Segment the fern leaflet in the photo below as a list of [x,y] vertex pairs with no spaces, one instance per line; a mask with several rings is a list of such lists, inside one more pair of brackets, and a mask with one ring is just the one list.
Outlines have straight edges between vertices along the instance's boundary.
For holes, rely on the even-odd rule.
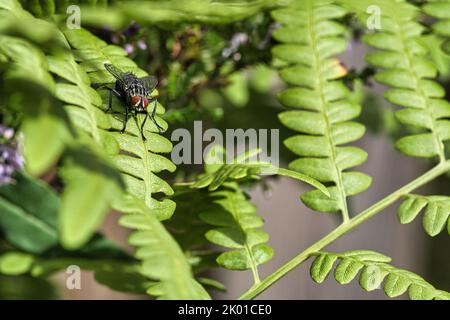
[[412,194],[406,196],[406,198],[398,208],[398,218],[401,224],[411,223],[423,209],[424,211],[423,222],[423,226],[427,234],[431,236],[435,236],[441,232],[447,226],[448,233],[450,234],[450,197],[446,196],[424,196]]
[[225,157],[224,150],[220,148],[213,148],[210,152],[216,152],[215,156],[217,161],[213,163],[209,163],[207,167],[208,171],[198,177],[197,181],[190,183],[182,183],[185,185],[189,185],[193,188],[200,188],[207,187],[211,191],[218,189],[222,184],[229,180],[234,180],[234,181],[250,179],[260,179],[259,175],[266,174],[275,174],[290,177],[305,182],[321,191],[324,195],[329,196],[329,192],[325,186],[319,182],[303,174],[283,168],[274,167],[270,162],[254,161],[250,159],[261,152],[261,149],[250,150],[250,151],[239,156],[230,163],[225,163]]
[[436,289],[419,276],[409,271],[396,268],[390,265],[391,258],[376,252],[365,250],[356,250],[340,253],[318,252],[314,262],[311,264],[310,273],[313,280],[318,283],[322,283],[327,277],[332,270],[336,260],[340,260],[339,261],[334,271],[334,278],[341,284],[348,284],[361,272],[359,278],[359,283],[362,288],[367,291],[372,291],[379,288],[384,280],[384,291],[387,296],[392,298],[401,295],[407,291],[411,300],[450,300],[450,293]]

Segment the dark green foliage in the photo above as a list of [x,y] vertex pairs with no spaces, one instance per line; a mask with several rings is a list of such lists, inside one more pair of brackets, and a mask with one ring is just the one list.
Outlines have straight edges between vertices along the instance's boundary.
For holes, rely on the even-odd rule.
[[58,297],[57,290],[53,284],[49,281],[44,279],[35,278],[28,276],[12,276],[0,275],[0,299],[3,300],[42,300],[57,299]]
[[17,248],[29,252],[39,254],[58,244],[58,235],[56,219],[60,203],[59,198],[55,193],[43,184],[23,174],[16,174],[14,183],[0,187],[0,229],[8,241]]

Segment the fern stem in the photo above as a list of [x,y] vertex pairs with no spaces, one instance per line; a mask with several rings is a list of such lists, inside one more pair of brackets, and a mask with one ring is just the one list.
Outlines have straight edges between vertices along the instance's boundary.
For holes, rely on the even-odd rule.
[[[257,264],[254,257],[252,249],[248,243],[247,235],[246,238],[244,246],[249,256],[250,260],[250,268],[252,272],[254,280],[254,285],[259,284],[261,280],[259,276]],[[234,193],[231,197],[231,199],[230,204],[232,208],[232,212],[236,220],[239,216],[239,207],[236,206],[236,199],[234,199]],[[246,235],[245,229],[244,231],[240,225],[239,227],[245,235]]]
[[[144,179],[145,189],[145,203],[148,207],[152,207],[151,198],[151,192],[152,188],[150,179]],[[149,166],[150,161],[149,157],[148,152],[143,152],[142,155],[143,155],[142,160],[145,172],[151,172],[151,168]],[[143,120],[143,116],[142,114],[138,114],[135,119],[136,123],[136,126],[139,128]],[[138,141],[142,142],[142,146],[143,150],[147,150],[147,147],[144,140],[140,139]]]
[[254,257],[252,252],[250,248],[246,244],[246,249],[249,254],[251,258],[251,268],[254,280],[254,284],[256,285],[260,283],[261,282],[258,271],[257,266],[254,262]]
[[327,246],[345,234],[349,232],[367,220],[376,215],[403,196],[424,185],[450,170],[450,159],[434,167],[422,175],[376,203],[351,219],[346,223],[342,224],[331,232],[292,259],[264,279],[258,284],[253,286],[249,290],[239,297],[240,300],[244,300],[253,299],[264,291],[288,273],[310,257],[311,255]]

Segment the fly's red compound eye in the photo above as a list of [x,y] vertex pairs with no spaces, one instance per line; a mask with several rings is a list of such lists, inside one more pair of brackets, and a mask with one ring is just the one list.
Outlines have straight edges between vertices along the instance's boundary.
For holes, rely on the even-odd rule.
[[144,108],[148,108],[147,107],[149,103],[148,99],[145,97],[143,99],[143,104]]
[[139,96],[132,96],[131,99],[131,104],[134,106],[138,106],[141,102],[141,97]]

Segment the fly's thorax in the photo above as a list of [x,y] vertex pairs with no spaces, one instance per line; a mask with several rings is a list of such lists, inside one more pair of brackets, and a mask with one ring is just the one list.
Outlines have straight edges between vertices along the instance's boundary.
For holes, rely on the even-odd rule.
[[129,97],[138,96],[145,97],[143,96],[148,96],[150,92],[149,91],[141,80],[132,74],[127,77],[125,77],[124,85],[124,89]]

